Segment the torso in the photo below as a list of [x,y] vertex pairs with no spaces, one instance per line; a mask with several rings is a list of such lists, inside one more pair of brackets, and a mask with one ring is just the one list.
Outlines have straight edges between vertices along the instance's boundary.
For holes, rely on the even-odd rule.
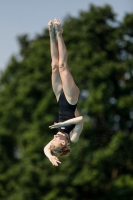
[[[62,122],[68,120],[72,118],[75,118],[75,111],[77,106],[77,102],[75,105],[70,104],[67,100],[65,95],[63,91],[62,91],[59,98],[58,102],[59,108],[59,122]],[[71,134],[69,133],[74,129],[75,125],[76,124],[71,124],[73,125],[63,126],[65,127],[60,127],[59,130],[61,132],[66,132],[67,134]]]

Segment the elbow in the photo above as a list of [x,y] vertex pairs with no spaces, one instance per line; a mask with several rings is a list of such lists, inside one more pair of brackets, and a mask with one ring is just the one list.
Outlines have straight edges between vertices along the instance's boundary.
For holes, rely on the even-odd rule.
[[83,116],[80,116],[80,121],[84,121],[84,120]]
[[84,117],[82,116],[80,116],[80,122],[78,123],[83,124],[84,122]]
[[77,116],[77,120],[76,124],[80,124],[83,123],[83,116],[79,116],[78,118]]

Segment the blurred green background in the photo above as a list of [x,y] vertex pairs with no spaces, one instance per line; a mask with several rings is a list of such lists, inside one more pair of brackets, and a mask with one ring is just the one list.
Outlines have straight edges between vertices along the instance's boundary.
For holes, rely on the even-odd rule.
[[75,80],[81,91],[78,107],[80,114],[84,116],[85,121],[84,128],[79,141],[72,145],[72,154],[60,158],[62,164],[58,167],[54,167],[45,156],[43,152],[43,148],[56,132],[56,130],[49,130],[48,126],[58,119],[58,107],[51,86],[51,61],[49,43],[49,34],[46,28],[42,34],[37,34],[34,39],[29,39],[28,35],[19,35],[18,40],[20,47],[19,56],[12,56],[8,65],[5,70],[1,73],[0,90],[0,200],[108,200],[133,200],[133,54],[133,13],[128,13],[121,22],[116,21],[116,16],[111,7],[107,5],[102,7],[91,5],[88,11],[81,11],[79,16],[76,18],[68,16],[64,19],[63,26],[64,31],[63,36],[67,47],[69,59],[68,64],[71,72]]

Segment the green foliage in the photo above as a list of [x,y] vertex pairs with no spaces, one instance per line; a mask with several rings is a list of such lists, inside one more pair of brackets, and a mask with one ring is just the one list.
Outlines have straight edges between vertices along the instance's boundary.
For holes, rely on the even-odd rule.
[[60,158],[62,163],[58,168],[52,166],[48,159],[44,155],[43,148],[52,137],[55,132],[54,130],[49,130],[48,126],[57,120],[58,110],[56,100],[51,87],[51,64],[48,29],[42,35],[38,35],[32,40],[28,39],[28,35],[19,36],[18,40],[20,47],[19,57],[12,57],[8,66],[2,73],[0,87],[0,194],[0,200],[23,200],[27,199],[36,200],[51,200],[55,199],[62,200],[94,199],[95,200],[112,199],[116,200],[120,197],[122,200],[133,199],[133,160],[132,162],[133,142],[133,58],[132,54],[133,50],[133,14],[127,14],[121,23],[117,23],[116,16],[110,6],[98,7],[92,5],[88,11],[81,11],[78,18],[74,18],[70,16],[66,17],[63,24],[64,34],[64,39],[68,50],[70,70],[77,84],[81,88],[81,93],[78,107],[85,120],[84,128],[79,141],[72,145],[72,154],[68,156]]

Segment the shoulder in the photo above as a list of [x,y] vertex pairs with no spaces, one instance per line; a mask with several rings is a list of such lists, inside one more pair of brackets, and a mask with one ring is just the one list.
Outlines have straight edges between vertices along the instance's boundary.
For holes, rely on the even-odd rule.
[[51,140],[44,148],[45,149],[50,149],[51,144]]
[[79,113],[78,109],[76,107],[75,113],[75,117],[81,116],[79,114]]

